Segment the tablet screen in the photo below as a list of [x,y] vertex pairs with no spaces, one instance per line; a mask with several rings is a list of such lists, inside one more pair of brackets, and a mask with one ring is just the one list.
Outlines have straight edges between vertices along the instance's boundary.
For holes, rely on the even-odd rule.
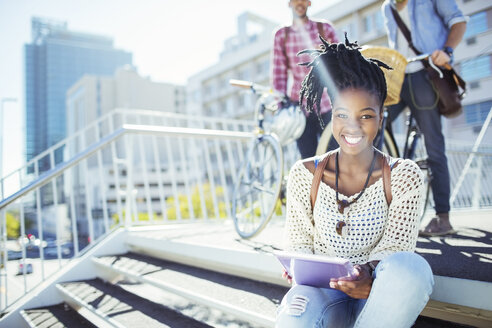
[[339,278],[344,277],[351,278],[355,278],[356,269],[352,265],[349,260],[321,255],[307,254],[279,251],[275,251],[274,254],[288,273],[293,279],[296,284],[307,285],[311,286],[329,288],[329,283],[331,278]]

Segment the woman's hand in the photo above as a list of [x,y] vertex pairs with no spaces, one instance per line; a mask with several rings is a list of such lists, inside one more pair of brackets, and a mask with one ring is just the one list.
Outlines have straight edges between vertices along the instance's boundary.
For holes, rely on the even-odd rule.
[[282,278],[286,279],[289,284],[292,284],[292,277],[289,275],[285,269],[283,269]]
[[355,265],[357,272],[354,281],[349,278],[330,279],[330,287],[341,291],[345,293],[349,296],[353,298],[360,299],[368,299],[372,286],[373,280],[369,273],[368,269],[363,266],[359,265]]

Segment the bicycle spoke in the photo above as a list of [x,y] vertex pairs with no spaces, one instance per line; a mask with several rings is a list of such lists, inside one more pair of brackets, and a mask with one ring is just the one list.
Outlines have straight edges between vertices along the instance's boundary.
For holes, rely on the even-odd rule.
[[252,236],[260,231],[266,224],[273,213],[280,190],[282,174],[280,151],[277,141],[272,136],[263,136],[262,138],[255,141],[248,153],[248,162],[241,172],[240,177],[234,191],[233,202],[235,228],[241,236],[247,238]]

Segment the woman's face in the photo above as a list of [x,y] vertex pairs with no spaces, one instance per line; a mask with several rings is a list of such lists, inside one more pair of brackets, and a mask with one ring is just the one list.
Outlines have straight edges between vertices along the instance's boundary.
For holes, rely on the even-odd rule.
[[370,148],[372,150],[373,141],[377,134],[382,121],[382,116],[380,112],[380,104],[377,97],[363,89],[345,89],[339,93],[334,102],[332,108],[332,123],[333,135],[340,146],[343,152],[356,155]]

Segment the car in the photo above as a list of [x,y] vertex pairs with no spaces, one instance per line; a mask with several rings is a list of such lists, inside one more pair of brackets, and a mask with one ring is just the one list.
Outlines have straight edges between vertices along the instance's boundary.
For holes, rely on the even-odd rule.
[[22,258],[22,252],[20,251],[8,250],[8,260],[17,260]]
[[[48,256],[56,256],[58,255],[58,251],[57,246],[48,246],[44,248],[44,254]],[[61,255],[64,256],[69,255],[71,251],[70,248],[64,245],[60,245],[61,251]]]
[[25,272],[26,274],[30,274],[33,273],[33,268],[32,263],[25,263],[22,261],[20,261],[19,264],[18,271],[18,275],[20,275],[24,274],[24,264],[25,266]]

